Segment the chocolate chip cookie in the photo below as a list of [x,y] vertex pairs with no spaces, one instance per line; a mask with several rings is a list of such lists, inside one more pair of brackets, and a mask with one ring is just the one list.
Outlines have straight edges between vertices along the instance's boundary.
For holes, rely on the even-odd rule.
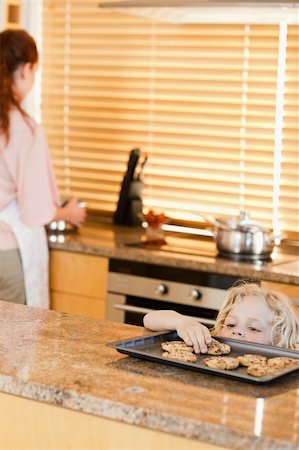
[[263,365],[267,363],[267,358],[264,356],[257,354],[246,354],[242,355],[237,358],[239,361],[240,365],[248,367],[249,366],[253,364],[259,364]]
[[247,369],[247,373],[255,377],[261,377],[273,374],[278,371],[277,370],[277,369],[266,364],[251,364]]
[[222,343],[218,342],[220,341],[213,340],[210,345],[209,343],[207,346],[208,349],[207,354],[214,355],[225,355],[230,353],[231,349],[231,348],[228,344]]
[[192,353],[193,351],[193,347],[191,346],[189,346],[182,341],[177,341],[179,340],[175,341],[166,341],[161,343],[161,345],[162,349],[168,352],[177,351],[184,351]]
[[295,365],[299,365],[299,360],[294,358],[286,357],[274,357],[268,359],[268,364],[269,366],[274,368],[281,369]]
[[184,351],[176,350],[178,351],[164,352],[163,351],[162,356],[169,359],[172,359],[185,362],[189,362],[194,363],[197,361],[197,356],[193,353],[188,352],[190,351]]
[[218,369],[227,370],[235,369],[239,366],[239,362],[237,358],[224,356],[212,356],[214,357],[209,357],[204,359],[204,363],[209,367]]

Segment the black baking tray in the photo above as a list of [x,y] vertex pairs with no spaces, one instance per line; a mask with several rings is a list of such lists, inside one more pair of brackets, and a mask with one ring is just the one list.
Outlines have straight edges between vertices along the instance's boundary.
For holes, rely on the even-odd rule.
[[[109,344],[109,346],[115,348],[118,352],[138,358],[174,366],[206,373],[213,375],[217,375],[248,382],[261,384],[274,380],[299,369],[299,365],[290,367],[273,374],[258,378],[247,374],[246,367],[241,367],[231,370],[216,369],[208,367],[204,364],[204,359],[212,355],[202,354],[198,355],[198,359],[196,363],[183,362],[169,359],[162,356],[161,343],[165,341],[177,340],[181,340],[175,331],[171,332],[156,333],[151,335],[122,341]],[[290,350],[232,339],[220,338],[217,337],[217,341],[229,344],[231,348],[229,356],[236,357],[244,354],[253,353],[262,355],[268,358],[272,357],[285,356],[297,359],[299,360],[299,352],[295,350]]]

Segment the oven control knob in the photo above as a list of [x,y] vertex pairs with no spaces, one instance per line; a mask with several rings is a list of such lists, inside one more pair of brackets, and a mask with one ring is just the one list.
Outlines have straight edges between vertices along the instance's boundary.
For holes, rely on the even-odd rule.
[[166,295],[168,293],[168,289],[167,285],[166,285],[162,283],[156,288],[155,294],[156,293],[158,295]]
[[192,291],[190,293],[190,298],[193,300],[200,300],[202,297],[202,293],[197,289],[192,289]]

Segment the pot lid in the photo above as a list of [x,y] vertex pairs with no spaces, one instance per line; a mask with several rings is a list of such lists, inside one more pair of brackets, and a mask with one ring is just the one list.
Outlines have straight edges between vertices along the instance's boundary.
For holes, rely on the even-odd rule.
[[237,216],[225,218],[215,218],[216,223],[219,228],[223,228],[231,230],[238,230],[250,232],[265,231],[269,232],[270,230],[264,228],[262,225],[255,221],[250,220],[250,214],[246,211],[240,211],[239,215]]

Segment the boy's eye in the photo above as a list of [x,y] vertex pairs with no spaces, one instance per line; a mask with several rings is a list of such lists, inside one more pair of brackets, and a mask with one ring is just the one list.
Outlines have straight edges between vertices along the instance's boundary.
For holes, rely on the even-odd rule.
[[227,326],[225,327],[231,328],[235,327],[235,324],[231,323],[229,323],[225,325]]
[[254,332],[261,332],[261,330],[254,327],[249,327],[250,330]]

